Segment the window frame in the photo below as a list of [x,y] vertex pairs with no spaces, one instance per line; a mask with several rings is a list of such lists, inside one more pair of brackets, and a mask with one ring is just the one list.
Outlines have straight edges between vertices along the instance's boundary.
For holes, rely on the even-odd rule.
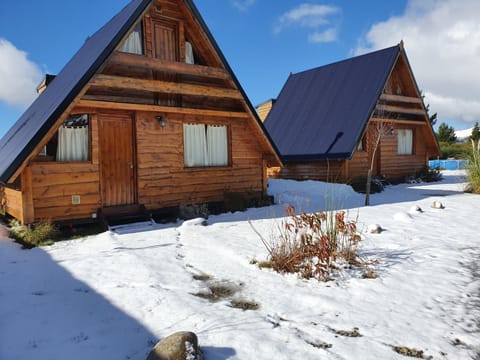
[[[183,155],[183,159],[184,169],[189,170],[212,170],[232,167],[232,159],[231,152],[232,154],[231,145],[232,141],[231,136],[231,128],[229,124],[222,123],[204,122],[199,123],[185,122],[182,127],[182,135]],[[227,165],[204,165],[186,166],[185,155],[186,154],[185,147],[185,126],[190,125],[205,125],[205,140],[207,144],[208,142],[206,135],[208,126],[224,126],[226,129],[227,153]]]
[[[143,21],[141,21],[135,25],[125,38],[124,40],[117,49],[117,51],[122,52],[120,53],[131,54],[141,56],[146,56],[145,32],[145,27],[144,29]],[[139,53],[126,51],[121,50],[129,38],[137,28],[138,28],[140,32],[140,37],[141,51],[140,55]]]
[[[78,113],[70,113],[68,117],[66,118],[55,132],[54,134],[42,148],[35,158],[35,162],[43,163],[58,164],[91,164],[92,162],[93,151],[92,146],[92,122],[94,118],[94,115],[90,113]],[[58,161],[56,160],[58,152],[58,132],[61,126],[62,126],[73,117],[82,115],[86,115],[88,123],[87,122],[88,130],[88,160],[70,161]],[[51,155],[46,151],[49,144],[53,141],[56,136],[56,140],[55,147],[56,149],[55,154]]]
[[[401,128],[397,129],[397,155],[400,156],[411,156],[415,154],[415,132],[413,128]],[[400,147],[399,149],[400,144],[400,140],[399,136],[401,131],[410,131],[411,135],[411,144],[410,151],[411,152],[407,153],[400,152]]]

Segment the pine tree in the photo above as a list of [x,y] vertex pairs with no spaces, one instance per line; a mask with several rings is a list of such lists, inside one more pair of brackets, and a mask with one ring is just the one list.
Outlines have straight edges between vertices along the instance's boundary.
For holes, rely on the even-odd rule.
[[478,123],[477,121],[474,125],[470,138],[472,141],[476,141],[480,140],[480,128]]
[[445,123],[443,123],[439,125],[437,136],[439,142],[444,142],[450,144],[454,143],[457,141],[457,137],[456,137],[454,128],[451,126],[449,126]]

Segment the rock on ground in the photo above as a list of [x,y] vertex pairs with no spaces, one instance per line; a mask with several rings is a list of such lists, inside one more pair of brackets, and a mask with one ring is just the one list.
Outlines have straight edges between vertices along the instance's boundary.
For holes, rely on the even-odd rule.
[[198,337],[192,332],[178,332],[167,337],[160,341],[152,350],[146,360],[202,360],[203,358],[202,354],[198,346]]

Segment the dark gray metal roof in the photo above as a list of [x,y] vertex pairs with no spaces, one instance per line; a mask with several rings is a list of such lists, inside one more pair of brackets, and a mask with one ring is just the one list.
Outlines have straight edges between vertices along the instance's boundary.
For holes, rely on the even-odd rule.
[[[91,37],[85,43],[45,90],[32,104],[0,141],[0,183],[7,183],[12,176],[55,123],[95,73],[150,4],[153,0],[134,0]],[[256,116],[256,112],[245,93],[202,18],[192,0],[185,0],[185,4],[189,7],[200,26],[205,32],[242,94],[253,115]],[[258,124],[262,128],[274,151],[279,154],[260,120],[256,117]]]
[[0,141],[0,182],[7,183],[10,178],[29,155],[66,109],[126,34],[130,28],[152,0],[134,0],[91,37],[84,44],[45,90],[31,105]]
[[343,159],[351,157],[373,111],[401,51],[401,47],[397,45],[392,47],[292,75],[287,80],[265,122],[265,126],[280,152],[283,160]]

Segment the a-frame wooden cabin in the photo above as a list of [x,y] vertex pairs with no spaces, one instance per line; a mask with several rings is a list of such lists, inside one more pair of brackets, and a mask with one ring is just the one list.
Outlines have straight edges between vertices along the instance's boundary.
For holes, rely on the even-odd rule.
[[260,198],[266,194],[266,166],[280,166],[280,159],[253,108],[195,6],[191,0],[134,0],[85,42],[65,67],[49,84],[0,142],[0,196],[3,209],[23,223],[93,218],[102,209],[132,205],[140,205],[148,210],[185,205],[223,201],[231,193]]
[[292,75],[288,79],[275,102],[264,123],[266,128],[280,152],[285,167],[269,169],[269,176],[298,180],[309,179],[347,182],[354,178],[366,176],[371,163],[378,124],[387,124],[389,131],[382,135],[374,160],[373,174],[389,179],[403,179],[418,172],[428,165],[428,157],[439,156],[439,148],[402,42],[399,45]]

